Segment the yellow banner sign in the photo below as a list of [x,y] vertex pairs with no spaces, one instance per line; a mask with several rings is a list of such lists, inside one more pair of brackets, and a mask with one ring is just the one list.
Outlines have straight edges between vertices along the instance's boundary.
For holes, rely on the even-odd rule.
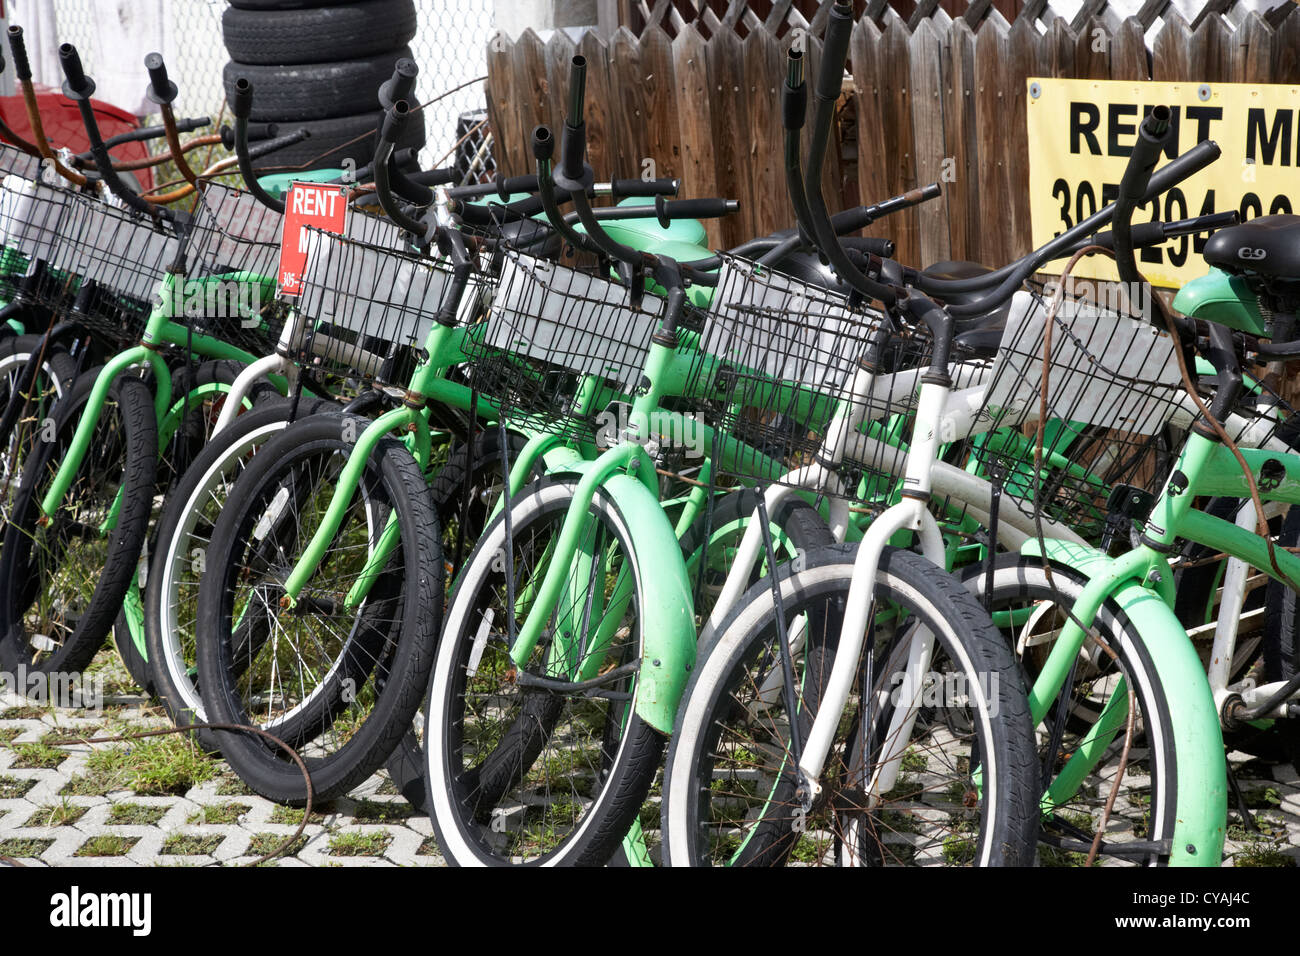
[[[1215,140],[1222,149],[1221,159],[1135,212],[1134,221],[1185,219],[1214,212],[1237,210],[1243,219],[1270,214],[1300,212],[1300,87],[1287,85],[1209,84],[1030,78],[1027,111],[1033,246],[1038,247],[1114,200],[1142,118],[1153,106],[1165,104],[1172,109],[1174,130],[1169,153],[1157,166],[1205,139]],[[1205,273],[1207,266],[1199,255],[1206,237],[1181,237],[1140,252],[1138,266],[1155,285],[1174,287]],[[1097,256],[1079,262],[1076,275],[1110,279],[1116,278],[1110,260]]]

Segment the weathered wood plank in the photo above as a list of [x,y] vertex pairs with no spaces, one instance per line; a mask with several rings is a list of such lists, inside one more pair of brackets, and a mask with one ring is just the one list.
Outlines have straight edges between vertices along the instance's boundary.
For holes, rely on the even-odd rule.
[[[716,160],[713,136],[712,97],[705,40],[693,25],[686,25],[672,42],[676,91],[676,112],[678,121],[681,152],[681,176],[685,196],[718,196]],[[713,247],[722,247],[722,230],[717,220],[706,221],[709,241]]]
[[[919,185],[940,181],[948,154],[944,137],[944,105],[942,72],[943,42],[929,19],[918,22],[909,42],[912,126],[915,149],[915,176]],[[917,223],[921,265],[947,260],[952,256],[948,227],[948,200],[946,195],[917,207]]]
[[1081,79],[1108,79],[1110,75],[1109,59],[1111,40],[1108,30],[1099,18],[1091,17],[1077,30],[1074,60],[1074,77]]
[[[881,102],[880,124],[877,130],[883,141],[886,173],[884,194],[867,201],[878,201],[917,187],[915,138],[911,118],[913,106],[909,42],[911,38],[904,22],[891,11],[886,14],[886,28],[882,34],[880,48],[880,67],[877,79]],[[897,243],[897,256],[900,261],[923,266],[917,211],[913,208],[891,215],[885,224],[886,233]]]
[[1176,10],[1171,9],[1165,12],[1163,27],[1153,42],[1152,55],[1152,80],[1164,82],[1186,82],[1198,79],[1193,72],[1193,36],[1190,27]]
[[1122,22],[1112,38],[1110,60],[1110,79],[1117,80],[1145,81],[1149,79],[1147,54],[1142,24],[1136,17],[1129,17]]
[[749,148],[746,160],[751,235],[760,235],[794,225],[794,217],[784,180],[784,130],[781,118],[781,90],[784,84],[784,55],[773,33],[766,30],[754,30],[743,42],[744,74],[743,87],[749,102]]
[[646,29],[639,38],[641,70],[640,74],[644,97],[644,149],[632,157],[638,166],[643,166],[645,159],[653,160],[656,176],[683,176],[682,136],[678,113],[690,102],[679,100],[675,74],[673,45],[666,32],[657,25]]
[[576,51],[587,59],[585,118],[587,129],[587,145],[588,161],[600,179],[631,175],[632,171],[626,169],[621,159],[622,155],[615,116],[622,107],[615,102],[610,74],[608,45],[593,31],[588,31],[581,40]]
[[488,72],[487,93],[489,121],[493,134],[493,155],[498,171],[503,175],[523,175],[526,168],[527,143],[523,136],[523,119],[520,108],[522,101],[515,88],[515,46],[504,33],[499,33],[488,42],[487,57]]
[[978,150],[975,116],[975,35],[965,19],[958,18],[951,24],[945,61],[944,131],[946,147],[953,160],[951,177],[940,176],[949,218],[950,254],[953,259],[970,259],[978,255],[982,220],[979,215]]
[[752,197],[749,192],[752,171],[747,161],[750,139],[748,126],[749,94],[743,83],[744,70],[742,43],[733,31],[727,29],[718,31],[706,45],[711,106],[711,122],[714,147],[716,185],[719,197],[740,200],[740,212],[721,220],[721,236],[726,247],[737,245],[754,235],[749,229],[752,213]]
[[[863,16],[855,26],[851,37],[850,54],[851,67],[855,83],[854,103],[856,115],[858,178],[858,201],[863,204],[872,204],[893,195],[889,190],[888,160],[883,132],[884,108],[880,79],[883,66],[883,37],[880,29],[872,19]],[[867,229],[865,235],[888,237],[893,234],[893,222],[888,219]]]
[[1005,66],[1011,51],[1006,24],[991,16],[982,24],[976,35],[975,83],[976,87],[976,125],[978,141],[978,175],[980,186],[980,207],[987,212],[985,226],[981,233],[979,261],[991,264],[1004,264],[1013,258],[1014,241],[1011,229],[1005,227],[1002,217],[1012,204],[1022,202],[1022,197],[1013,198],[1009,179],[1010,165],[1006,143],[1008,107],[1005,94]]

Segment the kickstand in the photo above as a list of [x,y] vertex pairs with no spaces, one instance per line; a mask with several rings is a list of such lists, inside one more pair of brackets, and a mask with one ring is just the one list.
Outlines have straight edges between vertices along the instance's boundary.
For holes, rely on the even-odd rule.
[[1248,832],[1259,833],[1260,831],[1254,820],[1253,814],[1246,803],[1245,799],[1232,767],[1228,764],[1227,769],[1228,783],[1239,813]]

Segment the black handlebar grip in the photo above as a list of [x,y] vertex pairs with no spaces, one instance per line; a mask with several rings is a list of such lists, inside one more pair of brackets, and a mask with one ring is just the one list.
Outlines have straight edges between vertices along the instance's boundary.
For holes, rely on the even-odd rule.
[[20,81],[29,81],[33,78],[23,36],[23,30],[21,26],[11,25],[8,29],[9,42],[12,53],[16,75]]
[[804,77],[805,64],[802,52],[791,48],[788,55],[788,64],[786,81],[782,90],[782,116],[784,129],[788,131],[801,130],[805,124],[807,103],[807,88]]
[[233,114],[238,118],[247,119],[250,114],[254,90],[251,81],[244,77],[239,77],[236,81],[234,95],[230,105]]
[[584,123],[586,60],[583,55],[575,55],[571,60],[569,99],[569,113],[566,118],[569,125],[574,126],[580,126]]
[[386,110],[391,108],[397,101],[404,100],[409,101],[414,91],[416,79],[418,75],[418,66],[412,59],[404,57],[395,62],[393,76],[380,87],[379,96],[380,107]]
[[411,174],[408,178],[414,183],[430,187],[444,185],[454,182],[458,177],[458,171],[453,167],[421,171]]
[[[249,143],[265,141],[279,136],[279,125],[275,123],[249,123],[247,130],[247,139]],[[233,151],[235,147],[235,133],[232,127],[224,124],[219,131],[223,147]],[[195,121],[187,121],[177,124],[179,132],[190,132],[198,126],[186,126]],[[207,125],[206,122],[200,125]]]
[[152,52],[145,57],[145,66],[150,78],[150,84],[147,94],[150,100],[160,105],[168,105],[174,101],[178,93],[176,85],[170,81],[162,55],[156,52]]
[[507,202],[511,195],[518,193],[534,193],[538,188],[538,177],[534,174],[525,176],[507,177],[498,176],[494,181],[497,194],[502,202]]
[[846,240],[845,244],[847,248],[860,251],[884,259],[893,258],[896,251],[896,245],[893,240],[875,237],[859,237]]
[[816,87],[817,97],[826,100],[835,100],[842,90],[844,68],[846,64],[853,25],[852,8],[850,4],[836,2],[832,8],[824,37],[820,71]]
[[540,125],[534,129],[532,140],[532,150],[536,160],[549,162],[552,158],[554,153],[554,138],[549,127],[545,125]]
[[667,230],[671,220],[693,218],[719,218],[739,211],[739,201],[713,198],[678,200],[668,200],[661,196],[656,197],[655,208],[657,218],[661,226]]
[[1119,200],[1134,203],[1141,201],[1148,185],[1152,171],[1162,150],[1169,125],[1170,112],[1167,106],[1161,105],[1155,107],[1139,126],[1139,134],[1120,183]]
[[617,179],[610,182],[611,194],[616,198],[660,196],[675,196],[680,188],[680,180],[669,178],[659,178],[650,180],[636,179]]
[[1150,178],[1143,200],[1148,200],[1164,192],[1203,169],[1217,160],[1221,154],[1221,149],[1213,140],[1206,140],[1198,144],[1154,172]]
[[389,144],[395,144],[401,131],[404,127],[409,113],[409,104],[404,100],[399,100],[393,104],[392,108],[386,112],[380,135],[381,142]]
[[66,77],[64,93],[74,100],[89,99],[93,94],[95,87],[95,83],[86,76],[78,53],[75,47],[69,43],[60,44],[59,51],[60,62]]

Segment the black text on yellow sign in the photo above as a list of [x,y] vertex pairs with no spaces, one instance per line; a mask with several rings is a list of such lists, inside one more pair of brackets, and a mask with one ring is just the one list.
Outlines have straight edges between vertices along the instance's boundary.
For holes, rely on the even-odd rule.
[[[1030,78],[1027,114],[1030,166],[1030,191],[1033,244],[1038,247],[1114,200],[1142,118],[1157,104],[1171,107],[1173,131],[1164,161],[1206,139],[1218,142],[1223,154],[1216,163],[1146,204],[1133,220],[1178,220],[1235,209],[1243,219],[1300,211],[1300,86],[1278,85],[1169,83]],[[1154,284],[1175,287],[1205,272],[1207,267],[1200,255],[1205,236],[1179,238],[1140,252],[1140,268]],[[1114,279],[1113,265],[1097,256],[1078,264],[1076,275]]]

